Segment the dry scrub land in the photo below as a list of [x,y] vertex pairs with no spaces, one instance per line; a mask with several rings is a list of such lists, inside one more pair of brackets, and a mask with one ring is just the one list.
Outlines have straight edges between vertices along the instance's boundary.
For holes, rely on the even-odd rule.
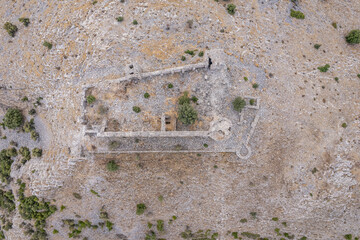
[[[1,222],[0,239],[105,239],[153,240],[202,239],[306,239],[317,240],[358,239],[360,235],[360,46],[360,33],[350,31],[360,29],[360,0],[252,0],[248,1],[178,0],[87,0],[36,1],[32,0],[3,0],[0,9],[0,98],[0,171],[1,189],[0,194]],[[123,153],[99,151],[112,143],[84,137],[84,123],[82,118],[83,90],[88,86],[96,86],[127,76],[129,65],[140,66],[142,73],[199,63],[205,60],[207,52],[221,48],[226,63],[224,82],[229,81],[229,90],[215,98],[225,112],[234,113],[230,98],[251,96],[260,100],[259,120],[249,142],[252,152],[248,159],[240,159],[233,153],[218,152],[206,153]],[[201,81],[206,73],[200,71],[155,79],[155,83],[141,82],[93,89],[86,94],[95,96],[93,112],[88,111],[89,122],[94,125],[102,123],[104,116],[96,112],[102,103],[114,110],[107,115],[112,129],[159,129],[159,115],[163,110],[176,118],[179,98],[185,90],[199,99],[196,106],[200,115],[193,125],[183,126],[186,130],[208,129],[210,120],[207,90]],[[206,148],[211,150],[211,144],[193,139],[186,144]],[[114,101],[128,110],[119,112]],[[10,109],[18,109],[21,115],[8,113]],[[136,114],[132,107],[137,105],[143,110]],[[118,125],[119,118],[128,120],[124,124]],[[133,141],[129,147],[145,143]],[[151,95],[148,99],[143,99],[146,91]],[[176,85],[182,80],[189,85]],[[169,91],[168,83],[175,85]]]

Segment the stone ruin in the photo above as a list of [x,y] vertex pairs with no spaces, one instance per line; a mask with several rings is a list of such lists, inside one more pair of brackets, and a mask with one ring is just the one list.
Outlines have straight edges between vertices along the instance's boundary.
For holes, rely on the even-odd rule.
[[[83,140],[84,152],[92,154],[125,153],[146,153],[163,152],[167,153],[190,152],[200,153],[209,152],[233,152],[241,159],[248,159],[253,153],[249,144],[259,119],[260,98],[248,96],[242,96],[247,103],[245,107],[240,113],[233,110],[230,103],[237,95],[230,94],[234,88],[225,60],[224,50],[209,50],[205,55],[203,62],[151,72],[143,72],[138,64],[129,64],[126,69],[126,75],[119,79],[100,82],[95,85],[86,86],[83,90],[82,101],[82,112],[81,121],[83,125]],[[176,118],[176,111],[172,110],[176,107],[167,95],[169,91],[164,85],[172,77],[175,85],[179,87],[177,94],[189,89],[195,93],[202,95],[204,100],[198,105],[204,116],[199,125],[194,127],[180,126]],[[91,122],[92,105],[87,104],[86,98],[91,91],[103,94],[114,91],[114,98],[107,103],[106,112],[107,116],[102,119],[97,119]],[[146,104],[142,102],[142,97],[131,98],[130,94],[139,94],[139,88],[146,88],[150,85],[155,86],[154,95]],[[140,105],[149,106],[149,109],[144,111],[144,116],[140,117],[132,112],[130,108],[138,100]],[[252,98],[253,105],[248,104]],[[104,99],[109,97],[104,95]]]

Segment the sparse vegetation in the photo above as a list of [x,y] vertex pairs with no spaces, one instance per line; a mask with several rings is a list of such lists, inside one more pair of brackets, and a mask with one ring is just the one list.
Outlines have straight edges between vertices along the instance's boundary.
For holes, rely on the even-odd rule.
[[236,5],[232,4],[228,4],[227,7],[227,12],[232,15],[234,15],[236,11]]
[[18,20],[23,23],[26,28],[30,23],[30,22],[29,18],[19,18]]
[[255,89],[256,89],[260,86],[256,83],[255,83],[251,85],[253,86],[252,87]]
[[243,98],[239,97],[235,98],[232,102],[233,108],[235,111],[241,112],[244,107],[246,106],[246,102]]
[[11,166],[13,162],[13,160],[7,154],[7,152],[4,148],[0,153],[0,178],[3,183],[8,183],[9,179],[10,181]]
[[195,56],[195,51],[191,50],[186,50],[185,53],[191,55],[191,56]]
[[357,30],[353,30],[349,32],[347,36],[345,37],[347,42],[347,43],[352,44],[359,44],[360,42],[360,31],[358,28]]
[[150,94],[146,92],[144,95],[144,98],[148,99],[150,96]]
[[305,15],[300,11],[296,11],[292,9],[290,11],[290,16],[297,19],[304,19],[305,17]]
[[114,172],[112,171],[117,171],[118,169],[118,165],[114,162],[116,161],[112,160],[108,162],[106,166],[108,170]]
[[120,16],[115,19],[119,22],[121,22],[125,19],[121,16]]
[[157,220],[157,229],[159,232],[163,232],[164,230],[164,221],[162,220]]
[[168,86],[169,89],[172,89],[174,87],[173,84],[169,83]]
[[136,214],[138,215],[142,215],[145,211],[146,209],[146,205],[143,203],[139,203],[141,204],[137,204],[136,210]]
[[337,29],[337,23],[336,22],[332,22],[332,26],[336,29]]
[[81,198],[82,200],[82,196],[78,193],[75,193],[74,191],[73,195],[75,198],[80,200]]
[[186,59],[185,55],[184,57],[183,55],[181,58],[182,61],[185,61]]
[[320,71],[321,72],[327,72],[330,67],[329,63],[328,65],[327,63],[326,65],[318,67],[318,68]]
[[16,32],[18,31],[18,30],[17,26],[9,22],[7,22],[4,24],[4,28],[8,33],[11,37],[14,37]]
[[35,147],[32,151],[32,156],[35,157],[41,157],[42,155],[42,149],[36,148]]
[[200,51],[198,55],[199,57],[203,57],[204,56],[204,52],[202,51]]
[[342,125],[340,125],[344,128],[345,128],[347,127],[347,123],[342,123]]
[[249,103],[252,107],[255,103],[255,100],[254,99],[250,99],[249,102]]
[[90,95],[86,97],[86,100],[88,104],[91,104],[95,102],[96,100],[96,98],[92,95]]
[[135,107],[134,105],[133,110],[135,113],[140,113],[141,111],[140,107],[136,106]]
[[132,24],[133,22],[133,25],[138,25],[138,24],[137,20],[133,20]]
[[3,120],[4,126],[9,128],[10,129],[15,129],[21,126],[23,126],[22,125],[24,121],[24,117],[21,111],[21,110],[13,108],[9,108],[6,113]]
[[43,46],[47,47],[49,50],[52,49],[52,45],[53,47],[52,43],[48,42],[49,41],[44,41],[43,44]]
[[315,49],[319,49],[321,46],[321,44],[315,44],[314,47]]

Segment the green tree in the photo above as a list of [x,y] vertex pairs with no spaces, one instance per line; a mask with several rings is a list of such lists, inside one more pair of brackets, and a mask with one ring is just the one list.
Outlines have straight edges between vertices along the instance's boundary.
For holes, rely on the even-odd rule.
[[107,169],[110,171],[114,171],[118,170],[118,165],[114,162],[116,161],[112,160],[108,162],[107,165]]
[[22,126],[22,125],[24,121],[24,117],[22,113],[19,109],[9,108],[6,113],[3,121],[5,126],[11,129],[14,129],[18,127]]
[[246,105],[246,101],[242,98],[241,97],[237,97],[237,99],[236,97],[232,103],[233,107],[235,111],[241,112],[242,110]]
[[196,110],[188,103],[184,103],[183,105],[179,105],[178,114],[178,118],[182,123],[186,125],[193,124],[198,118],[198,114]]
[[4,28],[8,33],[11,37],[14,37],[16,32],[18,31],[18,30],[17,26],[9,22],[7,22],[4,24]]
[[358,28],[357,30],[353,30],[349,32],[349,34],[345,37],[347,42],[351,44],[359,44],[360,42],[360,31]]
[[227,6],[227,10],[229,14],[234,15],[236,10],[236,6],[233,4],[228,4]]

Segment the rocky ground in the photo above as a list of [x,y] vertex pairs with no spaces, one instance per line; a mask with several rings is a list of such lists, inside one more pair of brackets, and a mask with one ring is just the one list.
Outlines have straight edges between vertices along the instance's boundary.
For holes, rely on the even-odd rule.
[[[88,220],[95,224],[99,224],[101,208],[108,213],[113,229],[82,229],[81,238],[96,239],[144,239],[148,229],[148,222],[152,223],[158,238],[178,239],[187,226],[194,232],[200,229],[218,233],[217,239],[235,239],[233,232],[246,239],[256,236],[243,233],[247,232],[274,239],[295,235],[294,239],[345,239],[344,234],[352,234],[352,239],[360,235],[360,188],[360,82],[359,45],[347,45],[344,36],[351,30],[360,28],[360,2],[356,0],[279,1],[275,0],[244,1],[182,0],[141,0],[55,1],[3,1],[0,10],[1,23],[11,22],[19,28],[13,38],[2,28],[0,32],[0,115],[4,116],[7,107],[18,107],[26,114],[38,97],[43,97],[42,104],[36,108],[35,124],[40,136],[40,142],[34,142],[22,133],[1,131],[1,136],[8,135],[6,139],[0,139],[0,148],[7,148],[10,141],[15,140],[33,147],[42,145],[43,157],[32,159],[19,169],[12,168],[13,182],[2,189],[13,189],[16,200],[18,187],[15,183],[18,178],[27,184],[25,195],[36,195],[57,206],[58,210],[47,219],[46,229],[49,239],[69,239],[69,227],[61,219]],[[239,162],[235,154],[170,154],[102,155],[80,158],[81,129],[80,114],[82,87],[102,81],[122,77],[128,64],[136,63],[146,72],[198,62],[199,58],[183,53],[189,49],[207,50],[221,48],[230,56],[266,72],[266,77],[258,78],[253,71],[233,71],[233,77],[241,80],[248,76],[247,87],[250,95],[261,98],[262,114],[251,142],[253,154],[250,160]],[[14,223],[12,229],[4,232],[6,239],[30,239],[18,225],[23,221],[17,211],[6,217]],[[290,9],[299,10],[305,14],[305,19],[290,18]],[[113,159],[119,167],[117,171],[108,171],[105,164]],[[144,214],[136,215],[136,206],[143,202],[147,207]],[[236,11],[233,16],[225,10],[228,3],[236,4]],[[157,220],[163,220],[165,225],[163,233],[155,228]],[[28,28],[18,21],[21,16],[31,19]],[[317,68],[326,64],[331,65],[327,72],[320,72]],[[44,41],[53,43],[51,50],[42,45]],[[250,84],[255,82],[260,85],[255,91]],[[81,199],[74,198],[73,192],[80,194]],[[30,102],[20,101],[26,95]],[[319,49],[314,49],[314,44],[322,44]],[[122,23],[115,19],[123,15]],[[278,227],[281,237],[274,231]],[[187,60],[180,61],[183,54]],[[61,205],[67,207],[61,211]]]

